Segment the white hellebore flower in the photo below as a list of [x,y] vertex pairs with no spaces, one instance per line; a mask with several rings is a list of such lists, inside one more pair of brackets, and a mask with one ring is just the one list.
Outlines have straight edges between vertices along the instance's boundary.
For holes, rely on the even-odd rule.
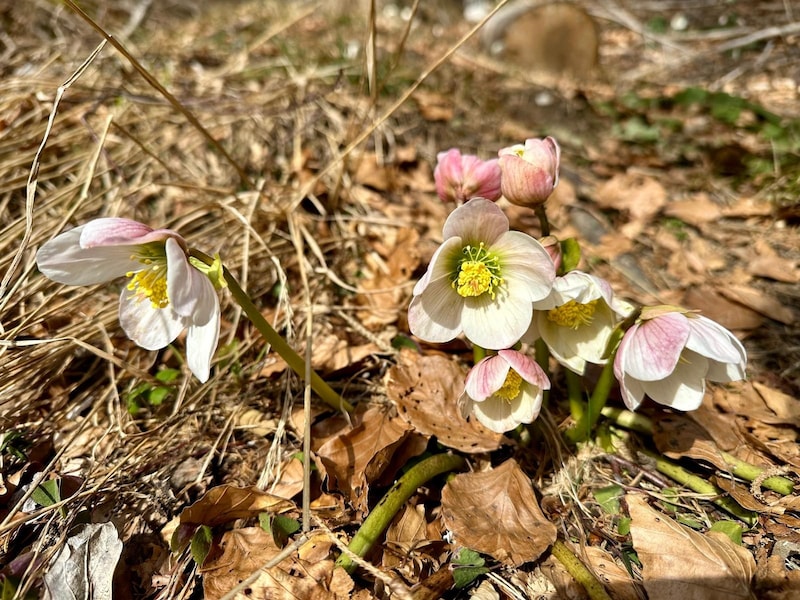
[[555,279],[552,293],[545,299],[534,303],[534,314],[530,329],[523,340],[529,342],[541,337],[554,357],[563,365],[582,376],[585,370],[586,363],[603,364],[607,361],[603,357],[611,334],[618,322],[631,313],[633,306],[615,297],[609,283],[595,276],[579,271],[572,271]]
[[644,308],[640,318],[625,334],[618,349],[614,363],[614,373],[620,384],[623,399],[628,409],[635,410],[642,401],[645,394],[657,402],[682,411],[696,410],[701,404],[705,393],[705,379],[724,383],[745,378],[746,352],[739,340],[729,331],[712,320],[678,307],[660,306]]
[[546,375],[536,362],[527,356],[515,350],[503,349],[497,354],[483,359],[474,366],[467,375],[464,393],[459,401],[463,416],[474,413],[479,422],[494,432],[502,433],[513,429],[522,423],[531,423],[538,415],[542,406],[543,391],[550,389],[550,383]]
[[446,220],[443,230],[444,241],[433,256],[427,271],[414,288],[408,318],[411,333],[428,342],[448,342],[463,332],[471,342],[485,348],[494,349],[508,348],[517,342],[528,328],[532,314],[532,303],[548,296],[555,276],[554,262],[539,242],[522,232],[510,231],[507,216],[492,202],[483,198],[473,198],[453,211]]
[[191,372],[203,383],[209,378],[211,360],[218,342],[220,323],[219,301],[213,284],[207,275],[190,263],[185,240],[176,232],[166,229],[155,230],[139,222],[121,218],[100,218],[61,234],[44,244],[37,253],[37,266],[45,276],[57,282],[72,285],[91,285],[122,277],[128,277],[128,284],[122,291],[119,304],[119,320],[127,336],[144,349],[155,350],[163,348],[175,340],[182,330],[188,328],[186,344],[186,359]]

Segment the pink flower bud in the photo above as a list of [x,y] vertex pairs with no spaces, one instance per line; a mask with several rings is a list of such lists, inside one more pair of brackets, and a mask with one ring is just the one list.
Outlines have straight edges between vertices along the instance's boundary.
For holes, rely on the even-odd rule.
[[499,150],[499,164],[502,174],[501,186],[502,194],[513,204],[528,207],[534,207],[545,202],[552,193],[558,182],[558,174],[560,159],[560,149],[555,139],[550,136],[543,139],[530,138],[523,145],[519,144]]
[[437,154],[437,164],[434,175],[437,193],[442,201],[462,203],[474,197],[482,197],[494,201],[500,197],[501,174],[497,158],[485,161],[473,155],[462,155],[458,149],[453,149]]

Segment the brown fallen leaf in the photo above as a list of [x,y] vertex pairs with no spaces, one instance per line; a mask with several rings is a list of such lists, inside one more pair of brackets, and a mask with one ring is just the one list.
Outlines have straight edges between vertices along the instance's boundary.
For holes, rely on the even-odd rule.
[[780,256],[776,251],[763,240],[757,240],[753,247],[758,255],[748,260],[747,271],[751,274],[756,276],[775,280],[788,283],[797,283],[800,279],[800,270],[798,269],[797,262]]
[[755,381],[752,385],[767,406],[783,423],[800,427],[800,399]]
[[386,396],[395,403],[401,416],[422,434],[436,437],[439,442],[447,447],[469,453],[492,451],[511,441],[500,434],[490,431],[475,420],[465,421],[458,408],[457,401],[463,390],[465,371],[451,359],[439,355],[423,356],[409,350],[403,350],[398,359],[398,364],[389,369],[386,379]]
[[706,286],[689,288],[680,301],[681,305],[687,308],[699,310],[705,316],[732,330],[746,331],[758,328],[763,324],[764,320],[760,313],[738,302],[729,300],[724,297],[713,288]]
[[712,222],[716,222],[719,218],[722,211],[720,206],[715,202],[704,192],[700,192],[687,199],[670,202],[664,207],[664,214],[668,216],[676,218],[690,225],[699,226]]
[[758,312],[767,317],[785,324],[790,325],[795,322],[795,316],[793,310],[785,306],[775,298],[767,295],[757,289],[741,285],[720,286],[719,292],[727,298],[750,308]]
[[540,509],[529,478],[514,460],[511,459],[490,471],[461,474],[457,475],[447,483],[442,491],[442,517],[446,527],[451,530],[457,543],[489,555],[509,566],[516,566],[538,559],[556,539],[557,533],[555,525],[548,521]]
[[353,502],[357,509],[364,512],[368,510],[367,499],[370,483],[377,479],[391,462],[392,456],[413,429],[403,420],[392,416],[379,408],[373,408],[364,413],[360,424],[326,442],[316,453],[322,463],[329,480],[329,486],[340,490]]
[[644,596],[640,584],[636,583],[626,569],[618,564],[612,555],[599,547],[584,545],[576,554],[585,560],[598,579],[606,588],[615,600],[641,600]]
[[226,484],[212,488],[200,499],[182,511],[180,517],[180,523],[185,524],[207,525],[211,527],[239,519],[255,517],[263,512],[278,513],[284,512],[295,508],[294,503],[284,498],[264,492],[255,487],[238,487]]
[[667,191],[657,179],[630,171],[623,174],[617,174],[598,188],[593,199],[599,206],[627,212],[630,220],[621,228],[621,233],[630,239],[635,238],[646,224],[663,208],[667,201]]
[[625,497],[631,519],[630,527],[634,547],[643,566],[643,584],[650,600],[756,600],[750,588],[756,567],[755,561],[749,551],[733,543],[726,535],[711,531],[704,535],[680,524],[649,506],[644,495],[628,493]]

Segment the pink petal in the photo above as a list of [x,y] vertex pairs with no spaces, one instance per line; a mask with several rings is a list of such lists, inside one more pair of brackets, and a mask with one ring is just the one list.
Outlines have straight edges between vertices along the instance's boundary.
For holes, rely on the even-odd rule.
[[90,248],[86,249],[80,247],[80,239],[85,226],[81,226],[59,235],[44,244],[38,251],[36,257],[38,267],[45,276],[54,281],[71,285],[89,285],[104,282],[124,276],[127,272],[141,270],[142,264],[131,259],[136,247],[128,246]]
[[464,245],[470,244],[476,246],[481,242],[490,247],[498,237],[509,229],[509,222],[502,210],[495,203],[483,198],[473,198],[453,211],[448,217],[443,228],[443,236],[445,240],[454,237],[462,238]]
[[498,355],[503,359],[521,376],[523,380],[543,390],[550,390],[550,382],[546,374],[536,362],[528,356],[518,351],[508,349],[498,350]]
[[102,246],[136,245],[158,241],[171,237],[178,239],[182,242],[182,238],[174,231],[166,229],[155,230],[144,224],[126,218],[99,218],[85,224],[80,240],[81,248],[90,248]]
[[631,328],[624,336],[619,349],[625,356],[624,371],[640,381],[651,381],[664,379],[675,369],[689,335],[689,326],[685,317],[679,313],[667,313],[658,317],[644,321],[636,328]]
[[479,403],[484,401],[491,396],[502,387],[509,371],[510,366],[508,362],[498,355],[494,355],[483,359],[474,366],[467,375],[465,383],[465,391],[472,400]]

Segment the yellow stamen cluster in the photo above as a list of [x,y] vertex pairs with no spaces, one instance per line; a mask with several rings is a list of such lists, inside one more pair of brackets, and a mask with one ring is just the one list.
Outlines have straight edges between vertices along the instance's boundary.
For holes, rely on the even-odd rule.
[[476,297],[488,292],[493,300],[496,295],[496,288],[502,284],[503,280],[500,274],[500,265],[497,257],[485,249],[484,244],[480,243],[477,248],[469,245],[463,248],[464,257],[459,264],[457,274],[452,284],[461,297]]
[[503,384],[500,389],[493,394],[509,402],[517,398],[520,393],[520,388],[523,380],[519,374],[512,368],[510,368]]
[[576,330],[583,326],[591,324],[599,298],[584,304],[571,300],[563,305],[547,311],[547,319],[563,327],[567,327]]
[[153,308],[160,309],[167,307],[170,303],[167,294],[167,266],[164,260],[159,261],[148,258],[136,257],[141,262],[146,265],[146,268],[137,272],[130,272],[126,273],[126,277],[131,278],[126,288],[134,293],[141,299],[149,299]]

